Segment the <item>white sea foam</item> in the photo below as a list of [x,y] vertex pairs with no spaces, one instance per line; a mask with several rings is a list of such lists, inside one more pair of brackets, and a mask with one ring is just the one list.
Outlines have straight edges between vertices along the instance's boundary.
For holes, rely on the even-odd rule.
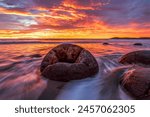
[[[98,61],[100,69],[99,73],[96,75],[92,77],[87,78],[82,80],[73,81],[69,83],[69,84],[65,86],[61,92],[57,97],[58,100],[102,100],[106,99],[109,100],[114,99],[112,100],[123,99],[133,99],[125,93],[121,88],[120,85],[117,80],[119,78],[121,77],[122,73],[120,73],[113,77],[109,78],[105,78],[106,74],[110,74],[108,73],[115,69],[116,63],[115,65],[113,61],[107,60],[106,58],[104,63],[104,59],[102,59],[98,60]],[[111,64],[112,63],[114,64]],[[117,77],[118,75],[118,78]]]
[[62,91],[58,96],[57,99],[60,100],[95,100],[99,98],[99,82],[98,84],[99,80],[99,76],[98,74],[94,76],[90,78],[91,77],[81,80],[73,81],[66,85]]

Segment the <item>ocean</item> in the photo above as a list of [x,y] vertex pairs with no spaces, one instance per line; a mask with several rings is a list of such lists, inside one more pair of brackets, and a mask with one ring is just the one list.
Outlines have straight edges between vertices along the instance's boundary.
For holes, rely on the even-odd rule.
[[[19,100],[30,99],[67,99],[71,100],[78,99],[82,100],[109,99],[115,99],[115,97],[108,96],[111,92],[112,87],[109,86],[105,94],[100,93],[101,87],[101,80],[104,74],[110,72],[117,67],[122,65],[118,63],[119,58],[123,55],[130,52],[137,50],[150,50],[150,40],[142,39],[121,39],[99,40],[93,39],[85,40],[81,39],[71,40],[58,40],[54,39],[48,40],[32,40],[27,39],[21,40],[7,40],[1,39],[0,42],[0,99],[15,99]],[[66,83],[58,83],[51,80],[51,86],[48,86],[50,82],[46,79],[41,76],[39,69],[41,62],[46,53],[56,46],[63,43],[69,43],[78,45],[86,49],[92,53],[95,57],[98,62],[100,70],[99,73],[92,78],[88,78],[81,80],[73,81]],[[116,97],[116,99],[133,99],[124,92],[120,91],[119,98]],[[137,46],[133,43],[142,43],[142,46]],[[58,88],[57,90],[54,88]],[[102,44],[107,43],[109,44]],[[91,92],[91,94],[88,93]]]

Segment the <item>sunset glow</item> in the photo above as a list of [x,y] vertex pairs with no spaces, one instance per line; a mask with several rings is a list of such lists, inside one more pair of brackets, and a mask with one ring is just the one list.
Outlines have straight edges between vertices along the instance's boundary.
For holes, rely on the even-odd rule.
[[150,37],[150,0],[123,0],[125,1],[119,0],[0,0],[0,39],[10,38],[9,39],[17,38],[21,39],[22,38],[100,38],[125,37]]

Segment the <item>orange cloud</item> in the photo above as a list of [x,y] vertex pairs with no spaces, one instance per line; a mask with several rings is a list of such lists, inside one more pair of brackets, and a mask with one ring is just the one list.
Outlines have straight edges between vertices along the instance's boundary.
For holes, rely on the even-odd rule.
[[[13,15],[17,15],[24,18],[17,19],[16,17],[17,23],[10,20],[9,24],[13,23],[13,26],[22,24],[20,29],[13,29],[10,25],[10,28],[7,24],[8,30],[1,29],[5,26],[1,27],[0,28],[0,37],[3,38],[100,38],[123,37],[149,37],[150,35],[150,23],[148,23],[144,18],[143,19],[144,15],[143,13],[140,18],[131,18],[133,17],[131,13],[127,14],[132,16],[128,18],[125,19],[129,21],[125,21],[124,19],[120,17],[125,15],[123,14],[122,16],[122,7],[115,6],[116,5],[114,1],[113,1],[115,5],[114,6],[107,7],[111,4],[111,0],[107,0],[107,2],[101,2],[97,3],[97,2],[93,0],[89,0],[89,2],[84,4],[85,0],[84,2],[79,0],[62,0],[62,2],[57,6],[53,5],[55,6],[48,7],[38,5],[31,8],[26,9],[28,10],[10,9],[0,7],[0,13],[2,14]],[[32,21],[31,19],[26,20],[22,19],[28,17],[32,17]],[[3,19],[0,23],[3,23]],[[37,23],[33,23],[34,20]],[[123,9],[123,13],[124,11],[126,9]],[[24,25],[26,24],[31,24],[29,25]]]
[[8,9],[0,7],[0,13],[6,14],[15,15],[27,16],[31,16],[32,14],[28,12],[16,10],[14,9]]
[[[120,37],[146,37],[150,36],[149,31],[150,33],[150,30],[144,29],[139,29],[132,27],[127,28],[121,27],[120,28],[98,25],[96,26],[99,26],[92,30],[91,28],[75,29],[69,29],[59,30],[55,29],[51,30],[39,28],[40,29],[28,30],[21,30],[23,31],[17,30],[0,30],[0,34],[1,38],[103,38]],[[99,27],[102,27],[102,29],[97,28]],[[94,24],[93,24],[94,26],[96,25]],[[91,25],[92,27],[92,24]]]
[[90,10],[94,10],[94,8],[90,6],[82,6],[78,4],[77,3],[75,0],[64,0],[63,4],[61,4],[65,7],[74,8],[72,9],[77,9]]

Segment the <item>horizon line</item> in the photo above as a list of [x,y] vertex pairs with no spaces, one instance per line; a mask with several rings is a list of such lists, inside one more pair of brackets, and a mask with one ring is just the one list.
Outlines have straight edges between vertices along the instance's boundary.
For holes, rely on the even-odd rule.
[[0,40],[24,40],[28,39],[33,40],[64,40],[62,39],[67,40],[75,40],[79,39],[86,40],[92,40],[90,39],[96,40],[100,40],[113,39],[150,39],[150,37],[112,37],[110,38],[0,38]]

